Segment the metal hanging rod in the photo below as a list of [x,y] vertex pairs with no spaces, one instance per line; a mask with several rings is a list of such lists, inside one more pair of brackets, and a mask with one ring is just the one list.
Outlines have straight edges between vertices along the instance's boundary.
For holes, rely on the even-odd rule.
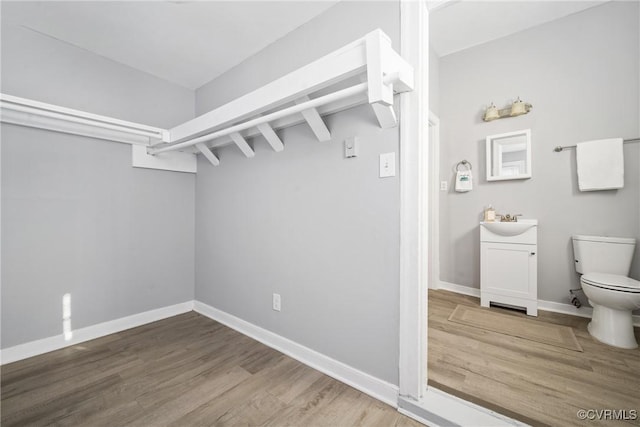
[[[192,139],[172,145],[158,148],[148,148],[148,154],[155,155],[161,153],[183,149],[218,138],[245,130],[263,123],[267,123],[274,120],[312,108],[318,107],[334,101],[342,99],[362,93],[367,92],[368,84],[365,82],[316,98],[310,100],[242,123]],[[386,84],[392,84],[396,82],[400,79],[399,73],[394,72],[384,76],[383,81]]]
[[[560,152],[564,150],[564,149],[568,149],[575,148],[576,146],[576,144],[572,145],[566,146],[558,146],[554,148],[555,153],[556,152]],[[628,143],[636,142],[640,142],[640,138],[635,138],[633,139],[629,139],[623,140],[623,143],[627,144]]]

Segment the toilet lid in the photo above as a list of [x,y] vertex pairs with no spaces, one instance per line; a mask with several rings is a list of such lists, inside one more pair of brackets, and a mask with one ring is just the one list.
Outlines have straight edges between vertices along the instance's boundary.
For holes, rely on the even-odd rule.
[[584,275],[583,275],[581,280],[585,283],[595,286],[630,292],[640,292],[640,281],[635,280],[626,276],[600,273],[589,273]]

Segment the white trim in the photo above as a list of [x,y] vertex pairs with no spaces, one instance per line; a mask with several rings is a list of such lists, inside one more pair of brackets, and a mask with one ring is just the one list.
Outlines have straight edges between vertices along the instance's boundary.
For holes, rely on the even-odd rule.
[[[570,304],[543,300],[538,300],[538,310],[560,313],[586,318],[592,318],[592,308],[585,306],[578,308]],[[440,281],[438,289],[446,290],[457,293],[480,298],[480,289],[452,283],[448,282]],[[632,315],[634,327],[640,327],[640,315]]]
[[437,289],[441,289],[451,291],[457,293],[471,296],[475,297],[480,298],[480,289],[453,283],[444,281],[440,281],[438,285]]
[[428,275],[428,223],[426,219],[428,212],[423,187],[429,175],[423,171],[428,164],[424,158],[429,154],[425,146],[428,142],[428,122],[424,120],[428,113],[428,56],[427,43],[428,13],[424,1],[414,1],[404,0],[400,2],[401,28],[401,55],[414,69],[415,90],[401,97],[400,136],[400,241],[399,314],[399,382],[400,396],[408,399],[419,400],[423,391],[426,378],[427,313],[426,286]]
[[400,392],[398,403],[400,412],[429,425],[523,425],[484,408],[427,386],[427,311],[429,214],[438,214],[428,209],[425,185],[429,184],[432,175],[424,172],[429,168],[429,151],[425,146],[429,141],[428,122],[424,119],[428,113],[428,53],[428,10],[424,1],[401,0],[401,54],[415,69],[416,91],[402,97],[401,112],[400,170],[401,198],[400,202],[401,216],[400,239],[400,341],[399,374]]
[[456,425],[461,426],[528,426],[526,424],[483,407],[464,400],[433,387],[429,387],[425,392],[422,400],[418,403],[400,402],[400,412],[430,426],[439,427]]
[[[194,154],[201,153],[216,167],[219,163],[218,158],[207,149],[233,143],[233,136],[248,137],[257,129],[277,152],[285,147],[273,130],[300,122],[301,115],[321,141],[330,139],[329,132],[320,115],[334,113],[363,102],[370,102],[382,127],[396,126],[396,116],[393,108],[394,94],[413,90],[413,68],[393,50],[390,38],[381,29],[375,29],[363,37],[311,63],[232,101],[168,130],[162,129],[8,95],[0,94],[1,122],[146,146],[146,154],[137,149],[133,151],[134,166],[139,167],[194,172],[193,167],[184,163],[195,163],[186,157],[165,158],[155,162],[150,156],[179,150]],[[326,94],[312,98],[308,96],[342,83],[365,73],[367,81],[350,87],[331,91]]]
[[197,173],[197,156],[191,153],[181,152],[162,153],[157,155],[150,155],[147,151],[147,147],[138,145],[132,145],[132,166],[139,168],[152,169],[191,173]]
[[309,366],[394,407],[397,407],[398,389],[395,385],[384,381],[286,338],[241,319],[230,314],[199,301],[194,301],[194,311],[212,319],[291,357]]
[[168,138],[168,131],[163,129],[86,112],[6,94],[0,94],[0,118],[2,122],[78,135],[124,143],[148,145]]
[[439,228],[440,222],[439,220],[440,210],[439,206],[440,190],[439,186],[440,176],[439,154],[440,150],[440,120],[433,112],[429,111],[429,117],[428,121],[429,127],[428,154],[429,176],[428,185],[425,185],[426,194],[422,196],[428,201],[428,218],[426,221],[429,227],[428,242],[430,266],[428,287],[431,289],[436,289],[440,280],[440,254],[439,243],[440,245]]
[[[284,105],[353,77],[367,72],[368,83],[364,85],[362,91],[369,91],[369,103],[385,101],[389,104],[393,102],[393,90],[400,92],[411,90],[413,73],[410,67],[393,51],[389,37],[379,28],[355,41],[317,60],[232,101],[182,124],[170,129],[171,143],[180,143],[175,146],[170,146],[172,150],[185,148],[184,140],[203,142],[200,137],[205,134],[218,134],[226,127],[234,123],[241,124],[252,117],[258,117],[265,112]],[[308,108],[314,108],[338,99],[324,95],[290,108],[298,113]],[[313,104],[325,97],[329,97],[320,104]],[[391,79],[392,83],[384,80]],[[274,113],[269,113],[275,118]]]
[[68,340],[64,340],[64,334],[57,335],[7,348],[0,351],[0,364],[6,364],[74,345],[108,335],[191,311],[193,310],[193,301],[185,302],[140,313],[101,323],[72,331],[72,339]]

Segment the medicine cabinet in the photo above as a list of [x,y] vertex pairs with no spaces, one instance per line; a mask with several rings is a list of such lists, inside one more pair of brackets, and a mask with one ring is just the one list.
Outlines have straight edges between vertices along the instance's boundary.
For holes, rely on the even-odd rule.
[[521,179],[526,179],[531,178],[531,129],[487,136],[486,143],[487,181],[491,181]]

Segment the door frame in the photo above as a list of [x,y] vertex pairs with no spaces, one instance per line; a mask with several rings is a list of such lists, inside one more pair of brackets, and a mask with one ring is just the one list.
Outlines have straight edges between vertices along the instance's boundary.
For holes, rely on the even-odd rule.
[[426,386],[427,305],[426,286],[428,270],[427,253],[428,221],[423,220],[422,215],[428,216],[427,200],[423,197],[426,175],[423,166],[427,164],[422,158],[428,154],[424,148],[428,141],[427,122],[428,100],[428,12],[425,0],[400,0],[401,29],[401,56],[414,67],[414,90],[401,96],[399,165],[400,187],[400,278],[399,303],[399,406],[404,399],[415,403],[421,400]]
[[441,189],[439,185],[440,179],[440,167],[439,163],[440,155],[440,118],[429,109],[428,157],[427,161],[429,166],[428,177],[429,177],[427,198],[428,196],[428,238],[429,280],[427,284],[428,289],[438,289],[440,286],[440,262],[439,243],[440,239],[439,230],[440,205],[439,201]]
[[[399,383],[398,411],[430,425],[478,425],[511,426],[524,424],[427,385],[427,290],[436,273],[429,274],[429,226],[438,213],[430,203],[429,185],[436,185],[437,177],[431,167],[438,159],[429,144],[429,29],[429,12],[425,0],[400,0],[401,30],[401,56],[414,67],[415,81],[414,90],[401,96],[399,176],[400,180],[400,262],[399,295]],[[453,3],[460,0],[442,0],[437,7]],[[434,200],[438,196],[431,193]]]

